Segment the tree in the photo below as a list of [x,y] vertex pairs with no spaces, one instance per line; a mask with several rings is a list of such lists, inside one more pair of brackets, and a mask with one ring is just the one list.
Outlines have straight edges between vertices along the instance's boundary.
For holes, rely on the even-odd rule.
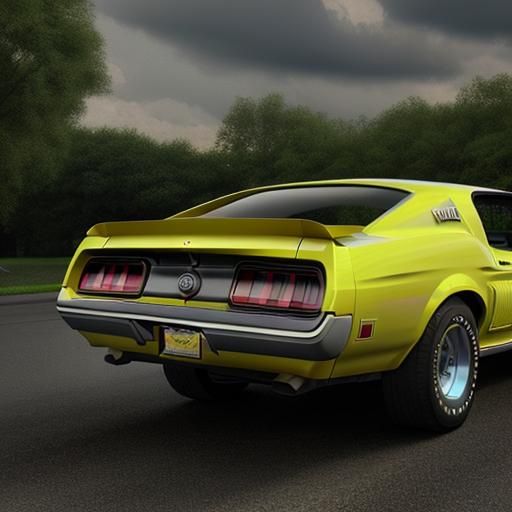
[[345,135],[352,130],[351,125],[340,120],[330,120],[324,115],[313,111],[306,107],[287,105],[281,95],[273,93],[256,100],[249,98],[238,98],[224,119],[217,136],[216,148],[222,152],[232,169],[237,169],[247,187],[290,180],[311,179],[325,176],[324,170],[332,164],[338,146],[343,143]]
[[500,107],[507,106],[509,110],[512,105],[512,76],[506,73],[500,73],[489,79],[478,76],[473,79],[471,83],[461,88],[457,96],[456,101],[457,105],[466,105],[470,104],[477,105],[481,107],[487,105],[499,105]]
[[84,109],[84,97],[106,91],[109,81],[104,61],[103,42],[93,25],[92,4],[86,0],[2,0],[0,7],[0,182],[0,225],[5,224],[15,205],[21,189],[31,186],[41,188],[47,177],[59,166],[66,149],[66,137],[70,126],[76,122]]

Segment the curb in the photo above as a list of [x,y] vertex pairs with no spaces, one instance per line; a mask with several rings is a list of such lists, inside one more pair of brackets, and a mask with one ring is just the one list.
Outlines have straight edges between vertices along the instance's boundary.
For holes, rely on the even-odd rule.
[[26,294],[18,295],[12,295],[0,296],[0,306],[7,305],[11,305],[32,304],[39,303],[56,302],[58,294],[58,292],[47,292],[45,293]]

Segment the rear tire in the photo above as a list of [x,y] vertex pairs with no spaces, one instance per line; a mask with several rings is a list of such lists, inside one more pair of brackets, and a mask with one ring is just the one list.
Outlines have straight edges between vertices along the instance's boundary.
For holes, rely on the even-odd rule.
[[172,388],[178,393],[185,397],[201,401],[208,401],[232,399],[238,397],[246,388],[248,384],[244,382],[217,382],[213,381],[207,370],[185,365],[170,363],[165,363],[163,366],[165,375]]
[[383,388],[386,405],[393,423],[442,432],[457,428],[464,422],[470,410],[474,400],[479,355],[478,332],[474,316],[468,306],[461,299],[453,298],[444,303],[432,317],[419,341],[399,368],[383,375]]

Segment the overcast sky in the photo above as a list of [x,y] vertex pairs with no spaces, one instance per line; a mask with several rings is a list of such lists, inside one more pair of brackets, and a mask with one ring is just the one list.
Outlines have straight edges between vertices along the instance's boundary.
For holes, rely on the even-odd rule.
[[334,117],[355,118],[361,115],[371,116],[410,95],[419,95],[432,102],[452,100],[459,87],[477,74],[488,77],[500,72],[512,72],[512,0],[126,0],[95,0],[97,25],[106,42],[107,58],[113,84],[112,95],[90,98],[83,123],[88,126],[131,126],[160,140],[188,139],[202,148],[211,145],[220,122],[237,96],[260,97],[271,92],[281,92],[291,104],[303,104]]

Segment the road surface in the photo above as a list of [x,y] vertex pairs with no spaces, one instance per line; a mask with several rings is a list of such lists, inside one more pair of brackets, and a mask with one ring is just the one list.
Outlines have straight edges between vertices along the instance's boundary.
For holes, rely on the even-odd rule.
[[512,503],[512,353],[483,360],[477,398],[468,422],[460,429],[443,437],[397,429],[387,424],[377,383],[326,389],[294,399],[274,395],[264,387],[251,388],[244,400],[220,405],[202,405],[181,398],[169,388],[158,365],[135,363],[117,368],[103,363],[103,349],[92,349],[59,318],[52,303],[0,305],[0,508],[1,512],[48,511],[178,511],[379,511],[511,511]]

